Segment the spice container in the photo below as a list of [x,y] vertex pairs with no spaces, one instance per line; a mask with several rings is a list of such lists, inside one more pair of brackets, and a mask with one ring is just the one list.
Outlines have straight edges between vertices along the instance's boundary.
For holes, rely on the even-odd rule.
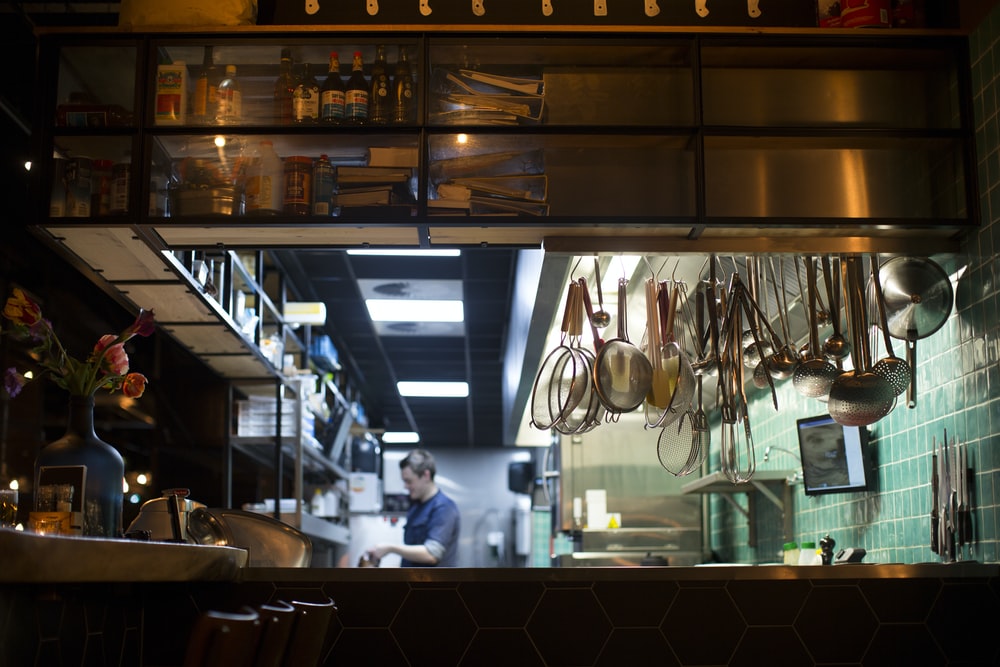
[[311,208],[312,159],[306,156],[290,156],[284,160],[284,182],[283,213],[290,215],[310,215]]
[[783,563],[787,565],[797,565],[799,561],[799,557],[800,551],[796,542],[788,542],[783,545]]

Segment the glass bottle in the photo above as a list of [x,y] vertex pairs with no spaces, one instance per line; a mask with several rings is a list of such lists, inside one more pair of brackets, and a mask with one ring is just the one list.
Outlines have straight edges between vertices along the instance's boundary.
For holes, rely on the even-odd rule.
[[235,124],[240,122],[242,118],[242,104],[240,86],[237,78],[235,65],[227,65],[225,69],[225,78],[219,83],[216,95],[215,123],[221,125]]
[[293,116],[292,101],[295,88],[295,83],[292,71],[292,58],[290,49],[285,48],[281,50],[280,71],[274,87],[274,109],[273,113],[275,122],[281,124],[291,124]]
[[318,82],[311,73],[307,64],[303,63],[299,68],[295,90],[293,94],[293,122],[308,124],[318,122],[320,110],[320,87]]
[[335,170],[324,153],[313,163],[312,180],[312,214],[318,216],[328,216],[332,214],[331,208],[335,185]]
[[345,121],[351,124],[362,124],[367,122],[369,102],[369,88],[363,73],[362,53],[356,50],[353,55],[352,72],[346,85],[345,94]]
[[335,124],[344,122],[345,112],[345,87],[340,75],[340,68],[339,57],[337,51],[331,51],[329,58],[329,68],[327,77],[321,90],[320,99],[320,117],[322,122]]
[[204,46],[203,64],[195,84],[194,97],[192,111],[193,123],[208,123],[212,119],[209,115],[216,106],[216,96],[217,86],[219,82],[217,69],[214,64],[213,46]]
[[371,89],[369,101],[369,123],[383,125],[388,122],[394,106],[390,94],[390,79],[386,56],[386,49],[384,45],[376,45],[376,58],[371,71]]
[[276,215],[280,213],[283,207],[284,173],[283,163],[273,147],[273,143],[269,140],[262,140],[259,145],[258,154],[251,157],[246,184],[246,211],[248,215]]
[[393,122],[399,124],[412,122],[412,114],[414,106],[413,76],[406,49],[401,44],[398,48],[398,55],[392,82],[393,92]]

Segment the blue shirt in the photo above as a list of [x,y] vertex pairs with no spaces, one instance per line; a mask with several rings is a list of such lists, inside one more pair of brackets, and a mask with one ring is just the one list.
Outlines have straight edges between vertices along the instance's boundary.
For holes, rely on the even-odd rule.
[[[438,557],[437,566],[456,567],[458,560],[458,540],[460,528],[460,515],[457,505],[439,489],[437,493],[426,501],[414,504],[409,508],[404,529],[404,544],[409,545],[425,545],[432,554]],[[414,562],[404,558],[400,561],[402,567],[413,567],[428,566],[427,564]]]

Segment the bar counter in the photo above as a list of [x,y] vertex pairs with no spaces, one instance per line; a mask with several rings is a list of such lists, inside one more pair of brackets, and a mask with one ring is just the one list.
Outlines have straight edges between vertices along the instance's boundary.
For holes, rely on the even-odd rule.
[[181,665],[188,634],[197,614],[208,609],[231,610],[279,600],[336,601],[337,611],[323,640],[325,664],[397,666],[428,665],[660,665],[997,664],[999,644],[991,638],[1000,621],[1000,565],[969,562],[952,564],[796,566],[739,566],[493,569],[316,569],[242,568],[231,580],[147,581],[124,570],[110,581],[3,583],[0,599],[0,664]]

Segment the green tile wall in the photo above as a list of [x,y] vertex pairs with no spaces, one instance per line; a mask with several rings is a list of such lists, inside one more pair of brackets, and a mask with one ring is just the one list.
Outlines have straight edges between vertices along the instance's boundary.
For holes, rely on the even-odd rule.
[[[1000,498],[1000,354],[998,312],[998,283],[1000,276],[1000,136],[1000,11],[997,7],[970,37],[970,50],[981,226],[963,240],[963,253],[969,267],[956,286],[955,308],[944,328],[917,343],[917,406],[909,410],[902,399],[893,412],[870,427],[873,433],[872,448],[879,466],[876,491],[806,498],[800,484],[793,489],[794,539],[816,541],[828,532],[840,546],[865,547],[868,561],[884,563],[914,563],[941,560],[929,548],[930,474],[932,437],[942,438],[944,431],[967,444],[971,464],[976,469],[974,560],[995,562],[999,561],[997,511]],[[722,560],[753,563],[777,561],[783,539],[781,510],[762,499],[757,502],[757,546],[749,546],[747,520],[720,497],[710,499],[712,548]],[[795,451],[797,446],[794,429],[797,417],[827,412],[823,403],[799,396],[788,382],[779,387],[780,412],[775,413],[768,400],[755,400],[750,413],[759,469],[797,469],[799,461],[786,453],[773,451],[768,463],[761,462],[767,444]],[[906,351],[901,341],[893,341],[899,356]],[[746,507],[746,496],[738,493],[734,498]],[[716,444],[720,435],[716,427],[712,435]],[[755,398],[769,398],[762,391]]]

